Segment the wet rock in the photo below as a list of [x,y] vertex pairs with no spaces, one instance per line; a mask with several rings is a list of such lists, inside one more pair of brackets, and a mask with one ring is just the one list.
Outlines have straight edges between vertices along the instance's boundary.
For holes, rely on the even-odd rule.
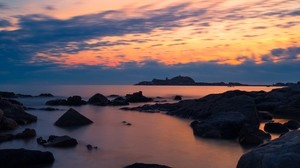
[[284,126],[283,124],[279,123],[266,123],[264,127],[264,130],[267,132],[277,134],[282,134],[290,131],[289,130],[289,129]]
[[2,120],[0,122],[0,130],[12,130],[18,128],[18,123],[14,120],[6,117],[2,117]]
[[92,150],[93,149],[92,145],[89,144],[87,145],[86,146],[88,150]]
[[274,118],[273,117],[269,112],[260,112],[258,113],[259,119],[259,120],[264,122],[265,121],[270,121]]
[[109,105],[116,106],[122,106],[129,105],[129,104],[126,99],[125,99],[122,97],[118,97],[116,98],[109,103]]
[[47,141],[45,140],[41,137],[40,136],[37,140],[37,143],[46,147],[59,147],[61,148],[74,147],[78,144],[77,140],[68,136],[64,135],[65,136],[58,136],[50,135]]
[[98,93],[94,95],[88,100],[88,104],[96,105],[100,106],[104,106],[108,105],[110,101],[104,96],[102,94]]
[[242,146],[247,148],[248,147],[252,147],[257,146],[271,140],[271,136],[270,134],[258,129],[253,129],[253,127],[244,126],[241,130],[240,133],[239,138],[239,142]]
[[42,94],[38,95],[38,97],[53,97],[55,96],[50,93],[40,93]]
[[72,96],[67,99],[67,104],[73,106],[78,106],[87,104],[87,102],[83,100],[82,100],[81,96]]
[[68,101],[64,99],[57,99],[53,100],[50,100],[46,102],[46,105],[51,105],[55,106],[56,105],[68,105]]
[[71,108],[61,116],[55,123],[56,126],[63,127],[78,126],[87,125],[93,123],[92,121],[81,114],[77,111],[72,108]]
[[285,123],[283,125],[291,130],[295,130],[299,128],[300,128],[300,123],[296,120],[290,120]]
[[14,135],[12,134],[0,134],[0,142],[10,141],[14,139]]
[[177,94],[174,98],[174,100],[182,100],[182,96],[178,95]]
[[39,110],[50,111],[57,111],[61,109],[49,107],[44,107],[46,108],[39,108]]
[[134,164],[123,167],[126,168],[171,168],[171,167],[163,165],[156,164],[152,164],[140,163],[134,163]]
[[17,98],[16,94],[13,92],[8,92],[0,91],[0,98]]
[[4,116],[11,119],[15,121],[19,124],[22,125],[30,123],[35,122],[37,121],[37,117],[33,115],[29,114],[25,112],[22,106],[15,104],[12,103],[6,100],[0,98],[0,109],[4,112]]
[[32,167],[44,167],[45,165],[49,165],[53,163],[54,161],[54,157],[52,153],[50,152],[44,152],[35,150],[17,149],[1,149],[0,152],[0,159],[1,167],[10,168]]
[[35,129],[31,129],[27,128],[21,133],[19,133],[15,135],[15,138],[18,139],[27,139],[34,138],[36,136],[36,132]]
[[140,92],[136,92],[132,94],[127,94],[126,96],[126,100],[131,103],[144,102],[149,102],[154,100],[151,98],[145,97],[142,93],[142,91],[138,91]]
[[276,139],[271,141],[268,143],[253,149],[243,155],[238,161],[237,168],[299,168],[300,162],[300,131],[291,131]]
[[32,95],[24,94],[17,94],[15,95],[19,98],[32,98],[33,96]]

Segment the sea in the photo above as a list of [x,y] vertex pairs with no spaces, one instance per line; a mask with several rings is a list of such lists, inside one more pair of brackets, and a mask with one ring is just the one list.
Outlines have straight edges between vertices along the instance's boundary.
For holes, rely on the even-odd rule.
[[[37,133],[37,137],[42,137],[46,139],[51,135],[67,135],[77,139],[79,143],[75,148],[60,148],[44,147],[37,144],[36,139],[24,140],[15,140],[8,142],[0,143],[0,149],[19,148],[52,152],[55,158],[55,162],[49,168],[81,168],[85,167],[92,168],[120,168],[137,162],[161,164],[176,168],[232,168],[236,167],[238,160],[248,149],[242,148],[236,140],[220,140],[199,138],[194,136],[192,130],[189,126],[192,120],[179,118],[161,113],[145,113],[133,111],[126,111],[120,110],[120,107],[84,105],[72,107],[93,121],[92,125],[66,129],[55,126],[54,122],[70,108],[69,106],[56,106],[61,110],[55,111],[27,110],[27,112],[37,116],[39,120],[33,124],[22,126],[15,130],[7,133],[15,133],[23,131],[26,128],[34,128]],[[38,95],[41,93],[51,93],[56,97],[46,98],[37,97],[29,98],[18,98],[17,100],[21,102],[27,107],[37,108],[46,107],[45,102],[49,100],[77,95],[81,96],[85,101],[96,93],[100,93],[106,96],[113,95],[117,95],[124,96],[141,90],[145,96],[159,99],[170,103],[175,102],[173,99],[175,95],[181,95],[183,99],[191,99],[200,98],[209,94],[214,94],[232,90],[257,91],[269,91],[275,87],[256,86],[258,87],[246,86],[237,87],[215,86],[146,86],[124,85],[16,85],[1,85],[0,90],[33,95]],[[86,145],[98,146],[97,150],[87,150]],[[131,103],[129,107],[139,106],[146,103]],[[133,125],[129,126],[122,123],[122,121],[130,122]]]

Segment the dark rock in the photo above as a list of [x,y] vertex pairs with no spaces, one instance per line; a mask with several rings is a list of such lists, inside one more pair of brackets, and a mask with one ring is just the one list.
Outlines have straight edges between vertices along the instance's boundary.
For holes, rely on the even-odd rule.
[[172,168],[164,165],[152,164],[138,163],[134,163],[134,164],[123,167],[126,168]]
[[19,149],[1,149],[0,152],[0,159],[1,167],[6,168],[12,168],[31,167],[42,167],[46,165],[52,164],[54,161],[54,157],[52,153],[50,152],[45,152],[33,150]]
[[126,99],[125,99],[122,97],[118,97],[116,98],[109,103],[109,105],[116,106],[120,106],[129,105],[129,104]]
[[50,111],[57,111],[61,109],[49,107],[44,107],[46,108],[39,108],[39,110]]
[[89,144],[87,145],[86,146],[88,150],[92,150],[93,149],[92,145]]
[[277,134],[282,134],[290,131],[289,130],[289,129],[284,126],[283,124],[279,123],[266,123],[264,127],[264,130],[267,132]]
[[109,104],[109,101],[106,97],[99,93],[98,93],[94,95],[88,100],[88,102],[89,104],[101,106],[105,106]]
[[12,99],[5,99],[5,100],[10,102],[11,103],[15,105],[18,105],[23,107],[23,103],[20,102],[16,100]]
[[38,95],[38,97],[53,97],[55,96],[50,93],[40,93],[42,94]]
[[127,94],[126,96],[126,100],[131,103],[144,102],[149,102],[154,100],[151,98],[145,97],[142,93],[142,91],[138,91],[140,92],[136,92],[132,94]]
[[50,135],[46,143],[41,143],[43,142],[46,140],[40,139],[38,143],[40,143],[44,146],[47,147],[62,147],[60,148],[72,147],[76,146],[78,143],[76,139],[70,137],[65,135],[66,136],[58,136]]
[[299,168],[300,162],[300,131],[291,131],[276,139],[271,141],[268,143],[251,150],[243,155],[241,157],[238,162],[237,168]]
[[39,145],[43,145],[48,142],[41,137],[40,137],[38,139],[37,137],[37,142]]
[[191,78],[187,76],[178,76],[174,77],[170,79],[166,78],[165,80],[161,79],[154,79],[151,81],[146,81],[140,82],[137,84],[135,85],[196,85],[196,82]]
[[253,127],[244,126],[240,131],[239,139],[239,143],[244,147],[250,147],[257,146],[264,143],[265,142],[271,140],[271,136],[270,134],[258,129],[253,129]]
[[[8,118],[4,116],[3,116],[1,120],[0,121],[0,130],[12,130],[18,128],[18,124],[15,120]],[[0,109],[0,113],[2,112]]]
[[22,133],[19,133],[15,135],[15,138],[18,139],[27,139],[34,138],[36,135],[36,131],[33,129],[26,128]]
[[10,141],[14,139],[14,135],[12,134],[0,134],[0,142]]
[[193,129],[194,135],[207,138],[231,139],[237,138],[240,132],[241,127],[243,126],[246,121],[246,119],[244,115],[240,113],[236,112],[226,112],[222,113],[216,113],[212,115],[206,119],[202,121],[194,121],[190,124]]
[[0,99],[1,97],[4,98],[17,98],[16,94],[13,92],[7,92],[1,91],[0,94]]
[[178,95],[177,94],[174,98],[174,100],[182,100],[182,96]]
[[68,105],[68,101],[64,99],[58,99],[54,100],[50,100],[46,102],[46,105],[54,105],[52,106],[59,105]]
[[290,120],[282,125],[284,125],[284,126],[292,130],[296,130],[296,129],[300,128],[300,123],[296,120]]
[[19,98],[32,98],[33,96],[32,95],[22,94],[17,94],[15,95]]
[[126,123],[127,126],[131,126],[133,124],[129,123]]
[[17,123],[21,125],[30,123],[35,122],[37,121],[37,117],[33,115],[29,114],[25,112],[22,106],[15,104],[12,103],[6,100],[2,99],[0,99],[0,109],[4,112],[4,116],[8,118],[12,119],[17,122]]
[[83,100],[82,100],[81,96],[71,96],[73,97],[69,97],[67,100],[67,104],[73,106],[78,106],[87,104],[87,102]]
[[114,98],[121,97],[119,95],[113,94],[111,95],[110,95],[107,97]]
[[87,125],[93,123],[92,121],[81,114],[72,108],[71,108],[61,116],[55,123],[55,125],[61,127],[78,126]]

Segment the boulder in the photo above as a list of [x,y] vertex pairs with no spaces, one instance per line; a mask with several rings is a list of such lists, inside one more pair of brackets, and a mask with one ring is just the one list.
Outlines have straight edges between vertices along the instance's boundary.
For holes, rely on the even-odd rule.
[[240,130],[239,138],[239,142],[242,146],[247,148],[248,147],[252,147],[257,146],[271,140],[271,136],[270,134],[258,129],[253,129],[253,127],[245,126]]
[[59,105],[68,105],[68,101],[64,99],[57,99],[53,100],[50,100],[46,102],[46,105],[50,105],[54,106]]
[[53,97],[55,96],[50,93],[40,93],[42,94],[38,95],[38,97]]
[[122,97],[118,97],[116,98],[109,103],[109,105],[116,106],[122,106],[129,105],[129,104],[126,99],[125,99]]
[[171,168],[171,167],[163,165],[156,164],[152,164],[138,163],[134,163],[134,164],[123,167],[126,168]]
[[2,117],[2,120],[0,122],[0,130],[12,130],[18,128],[18,123],[14,120],[6,117]]
[[36,136],[36,132],[35,129],[31,129],[27,128],[21,133],[19,133],[15,135],[15,139],[28,139],[33,138]]
[[127,94],[126,96],[126,100],[131,103],[144,102],[149,102],[154,100],[151,98],[145,97],[142,93],[142,91],[138,91],[140,92],[136,92],[132,94]]
[[37,117],[33,115],[29,114],[25,112],[23,107],[19,105],[15,104],[12,103],[6,100],[2,99],[0,99],[0,109],[4,112],[4,116],[8,118],[12,119],[17,122],[17,123],[21,125],[30,123],[35,122],[37,121]]
[[283,124],[279,123],[266,123],[264,127],[264,130],[267,132],[277,134],[282,134],[290,131],[289,130],[289,129],[284,126]]
[[299,128],[300,128],[300,123],[296,120],[290,120],[285,123],[283,125],[291,130],[295,130]]
[[46,165],[52,164],[54,161],[54,157],[52,153],[50,152],[44,152],[35,150],[17,149],[1,149],[0,152],[0,159],[1,167],[10,168],[32,167],[43,167]]
[[244,115],[240,113],[236,112],[226,112],[222,113],[216,113],[212,115],[206,119],[201,121],[194,121],[190,124],[193,129],[194,135],[206,138],[230,139],[232,139],[237,138],[243,125],[246,121],[246,119]]
[[72,96],[67,99],[67,103],[68,105],[77,106],[83,105],[87,104],[87,102],[83,100],[82,100],[81,96]]
[[81,114],[72,108],[71,108],[61,116],[55,123],[55,125],[61,127],[78,126],[87,125],[93,123],[92,121]]
[[263,122],[267,121],[271,121],[273,118],[273,116],[268,112],[258,112],[259,120]]
[[182,96],[178,95],[177,94],[174,98],[174,100],[182,100]]
[[17,98],[17,95],[13,92],[8,92],[0,91],[0,98]]
[[104,96],[102,94],[98,93],[94,95],[88,100],[88,103],[93,105],[104,106],[108,105],[110,101]]
[[300,162],[300,131],[291,131],[278,138],[267,143],[263,145],[253,149],[241,156],[237,164],[237,168],[299,168]]
[[0,142],[10,141],[14,139],[14,135],[12,134],[0,134]]
[[41,137],[40,137],[37,139],[37,143],[46,147],[61,147],[59,148],[73,147],[77,145],[78,143],[76,139],[70,137],[65,135],[63,136],[58,136],[50,135],[47,141],[45,140]]

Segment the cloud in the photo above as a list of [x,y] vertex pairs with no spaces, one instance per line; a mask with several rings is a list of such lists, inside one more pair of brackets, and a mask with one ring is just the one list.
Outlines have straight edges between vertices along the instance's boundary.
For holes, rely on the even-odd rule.
[[271,55],[278,57],[280,57],[284,59],[290,59],[294,60],[298,59],[298,54],[300,57],[300,47],[288,47],[290,48],[282,49],[284,48],[280,48],[272,49],[271,51]]
[[0,28],[3,28],[8,27],[13,25],[7,20],[0,19]]
[[5,4],[1,2],[0,3],[0,9],[5,10],[3,9],[8,9],[8,6]]
[[48,5],[44,7],[44,9],[52,11],[56,9],[56,8],[50,5]]

